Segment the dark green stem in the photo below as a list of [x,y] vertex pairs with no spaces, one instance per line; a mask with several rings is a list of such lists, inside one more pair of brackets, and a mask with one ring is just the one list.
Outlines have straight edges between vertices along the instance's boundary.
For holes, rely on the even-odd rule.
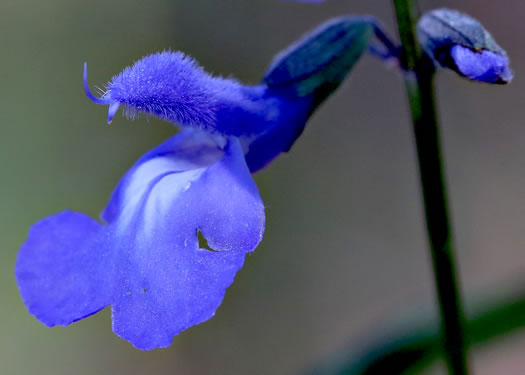
[[434,69],[427,57],[422,52],[417,41],[415,23],[419,15],[416,0],[394,0],[394,3],[402,46],[401,61],[405,76],[405,81],[411,112],[419,164],[427,227],[431,250],[437,291],[441,314],[443,344],[446,362],[451,375],[468,375],[466,347],[463,325],[464,318],[456,271],[447,204],[444,178],[439,141],[439,130],[436,112],[433,87]]

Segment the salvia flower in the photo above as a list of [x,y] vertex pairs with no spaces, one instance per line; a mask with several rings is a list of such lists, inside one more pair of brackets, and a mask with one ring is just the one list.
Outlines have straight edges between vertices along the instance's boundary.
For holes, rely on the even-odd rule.
[[491,35],[480,22],[469,16],[456,10],[446,9],[438,9],[425,13],[418,23],[417,31],[419,40],[425,52],[439,65],[453,70],[462,76],[472,80],[490,83],[507,83],[511,81],[513,76],[507,54],[495,41]]
[[[187,328],[211,318],[222,300],[225,290],[233,281],[235,273],[242,267],[245,253],[253,250],[262,238],[264,227],[264,206],[244,160],[238,140],[232,139],[222,148],[208,135],[193,130],[181,133],[143,156],[121,180],[102,215],[104,225],[80,213],[66,211],[40,221],[31,228],[28,239],[21,247],[16,268],[16,274],[22,296],[30,312],[46,325],[67,325],[94,313],[111,304],[114,332],[142,350],[169,346],[174,335]],[[214,251],[199,248],[197,231],[201,231]]]
[[[21,295],[30,312],[48,326],[67,325],[111,306],[114,332],[138,348],[146,350],[170,346],[173,336],[193,325],[206,321],[214,315],[237,271],[242,267],[246,253],[254,250],[262,239],[265,221],[264,206],[251,174],[265,165],[280,153],[289,149],[304,127],[309,115],[338,85],[367,46],[360,39],[359,30],[367,30],[353,18],[342,18],[325,24],[278,56],[261,84],[248,87],[234,80],[211,76],[183,53],[166,51],[145,57],[113,78],[106,86],[106,93],[100,99],[91,94],[84,69],[84,85],[87,95],[96,103],[109,106],[108,121],[112,120],[120,106],[131,117],[140,112],[156,116],[180,125],[183,131],[141,157],[119,182],[98,222],[81,213],[67,211],[45,218],[31,227],[28,238],[20,249],[15,272]],[[206,239],[210,249],[199,248],[199,231]]]

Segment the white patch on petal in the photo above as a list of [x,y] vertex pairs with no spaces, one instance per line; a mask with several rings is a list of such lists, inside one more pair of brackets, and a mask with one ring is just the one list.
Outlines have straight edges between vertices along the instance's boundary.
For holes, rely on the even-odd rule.
[[179,199],[183,199],[183,193],[189,189],[191,182],[196,180],[205,172],[207,168],[201,168],[172,174],[166,176],[159,181],[151,191],[145,204],[143,211],[143,234],[148,237],[154,234],[155,228],[162,224],[157,222],[162,220],[169,214],[174,200]]
[[166,215],[174,199],[180,198],[182,194],[190,188],[192,183],[212,164],[218,161],[224,155],[223,146],[225,140],[221,137],[215,137],[199,132],[193,132],[189,134],[185,134],[186,138],[174,146],[174,150],[144,162],[135,169],[121,194],[123,202],[117,225],[118,231],[122,233],[130,229],[129,226],[137,219],[137,215],[141,215],[143,228],[134,228],[134,230],[143,230],[145,235],[153,235],[156,224]]
[[155,182],[155,179],[165,174],[173,171],[173,163],[169,157],[159,157],[147,161],[138,167],[130,178],[132,179],[123,193],[123,208],[119,218],[118,228],[119,232],[125,232],[136,213],[136,209],[140,207],[144,204],[143,200],[152,188],[151,184]]

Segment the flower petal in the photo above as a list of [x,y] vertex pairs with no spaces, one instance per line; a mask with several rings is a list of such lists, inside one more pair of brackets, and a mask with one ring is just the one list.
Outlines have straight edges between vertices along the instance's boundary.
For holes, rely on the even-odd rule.
[[[241,251],[223,252],[213,252],[199,248],[196,241],[188,242],[181,238],[170,243],[158,237],[152,237],[149,243],[134,244],[135,255],[128,257],[119,297],[112,307],[113,331],[138,349],[147,350],[171,345],[174,336],[192,326],[203,322],[213,317],[224,296],[226,288],[232,284],[235,274],[243,265],[245,253]],[[190,237],[190,233],[184,233],[181,237]]]
[[[122,208],[113,225],[116,231],[115,246],[119,248],[121,277],[113,310],[113,330],[138,348],[147,350],[170,345],[174,335],[191,326],[205,321],[214,315],[224,296],[225,290],[233,281],[235,274],[243,265],[245,252],[253,250],[262,238],[264,227],[264,207],[246,164],[239,142],[235,138],[229,141],[219,160],[206,166],[195,162],[188,170],[179,166],[195,161],[194,153],[186,153],[188,144],[197,145],[196,139],[201,138],[202,144],[207,144],[209,136],[202,133],[195,138],[182,132],[160,148],[168,144],[177,146],[166,153],[154,150],[139,161],[119,186],[110,203]],[[207,237],[209,246],[215,250],[232,250],[216,252],[199,248],[197,233],[199,229]],[[211,154],[204,158],[205,149],[216,157],[217,148],[205,147],[198,154],[209,162]]]
[[511,81],[513,74],[509,67],[509,58],[504,54],[497,54],[488,50],[474,51],[469,48],[460,45],[456,45],[451,48],[450,54],[460,74],[472,80],[490,83],[506,83]]
[[263,237],[265,219],[264,206],[256,185],[249,171],[238,140],[233,138],[229,143],[224,156],[221,160],[208,168],[199,179],[194,182],[185,199],[186,204],[200,204],[204,209],[190,213],[194,215],[195,223],[207,239],[209,246],[215,250],[240,250],[253,251]]
[[40,321],[49,326],[69,324],[93,314],[110,304],[113,291],[114,263],[110,250],[105,245],[104,227],[84,214],[65,211],[39,221],[31,227],[27,241],[21,246],[15,268],[15,273],[22,298],[28,309]]

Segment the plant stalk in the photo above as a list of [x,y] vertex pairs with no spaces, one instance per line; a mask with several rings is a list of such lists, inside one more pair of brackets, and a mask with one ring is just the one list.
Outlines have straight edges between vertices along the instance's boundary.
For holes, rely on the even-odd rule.
[[418,43],[415,28],[419,13],[416,0],[393,0],[402,47],[401,54],[401,63],[405,76],[405,82],[411,113],[418,157],[427,228],[433,264],[437,295],[440,308],[443,351],[450,375],[468,375],[467,344],[464,333],[464,316],[455,263],[452,236],[447,204],[444,172],[441,157],[438,122],[435,104],[433,83],[435,70],[430,60],[421,50]]

